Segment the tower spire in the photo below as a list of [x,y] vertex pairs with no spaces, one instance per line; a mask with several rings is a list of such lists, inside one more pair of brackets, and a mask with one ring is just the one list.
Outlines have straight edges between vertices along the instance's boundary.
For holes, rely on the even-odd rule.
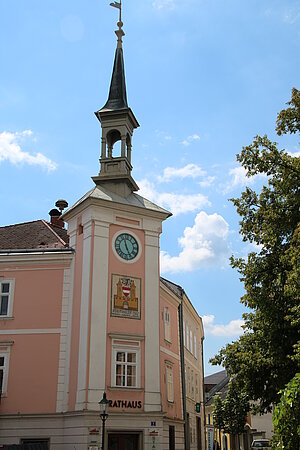
[[[123,24],[122,19],[122,7],[121,0],[109,4],[119,10],[119,20],[117,23],[119,29],[114,32],[117,36],[117,44],[111,81],[108,99],[104,106],[95,113],[101,124],[102,130],[100,166],[100,171],[99,175],[92,178],[97,185],[105,184],[108,189],[115,192],[124,197],[130,195],[133,191],[137,191],[138,187],[131,175],[132,166],[131,163],[131,157],[132,147],[131,143],[133,132],[139,125],[132,111],[129,107],[127,101],[124,64],[122,43],[122,39],[125,34],[122,28]],[[120,146],[119,155],[116,156],[114,146],[120,140]]]
[[109,94],[108,99],[102,110],[118,110],[128,108],[127,99],[126,89],[125,74],[123,52],[122,43],[122,39],[125,34],[122,28],[123,24],[122,19],[122,6],[121,1],[119,2],[116,1],[109,4],[119,10],[119,21],[117,22],[118,30],[114,31],[117,36],[117,48],[116,48],[114,64],[111,81]]

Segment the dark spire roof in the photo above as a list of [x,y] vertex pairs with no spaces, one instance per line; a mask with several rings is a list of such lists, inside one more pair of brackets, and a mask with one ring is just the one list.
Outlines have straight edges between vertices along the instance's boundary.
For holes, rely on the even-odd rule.
[[107,101],[103,108],[99,111],[110,110],[112,111],[128,109],[126,90],[125,75],[123,54],[123,50],[120,46],[116,50],[113,70],[110,87],[109,96]]

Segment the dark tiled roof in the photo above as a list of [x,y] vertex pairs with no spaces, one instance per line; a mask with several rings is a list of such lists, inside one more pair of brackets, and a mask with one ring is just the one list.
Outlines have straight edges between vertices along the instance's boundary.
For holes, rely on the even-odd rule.
[[125,75],[124,65],[123,52],[122,48],[117,48],[115,53],[115,57],[110,89],[109,93],[109,97],[105,105],[99,112],[106,110],[116,111],[117,110],[128,109],[126,90]]
[[216,385],[220,383],[227,375],[227,371],[225,370],[221,370],[223,371],[220,371],[211,375],[205,377],[204,380],[204,384],[212,385]]
[[63,248],[68,247],[69,238],[66,230],[51,224],[43,220],[34,221],[2,227],[0,227],[0,250],[13,250],[58,248]]
[[161,282],[167,287],[177,296],[181,299],[182,297],[183,289],[178,285],[162,277],[160,277]]
[[217,393],[223,400],[226,396],[228,388],[228,384],[230,380],[230,376],[226,376],[221,382],[216,385],[207,393],[206,394],[206,404],[209,405],[214,403],[214,398]]

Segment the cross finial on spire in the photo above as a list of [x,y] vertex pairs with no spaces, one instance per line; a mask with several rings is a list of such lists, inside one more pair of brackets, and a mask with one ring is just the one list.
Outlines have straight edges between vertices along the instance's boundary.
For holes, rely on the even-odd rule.
[[118,38],[117,45],[118,48],[122,48],[122,38],[125,34],[122,28],[123,24],[122,19],[122,6],[121,2],[122,0],[118,1],[120,2],[115,1],[111,3],[110,2],[110,6],[114,7],[118,9],[119,9],[119,20],[117,23],[119,29],[115,31],[116,34]]

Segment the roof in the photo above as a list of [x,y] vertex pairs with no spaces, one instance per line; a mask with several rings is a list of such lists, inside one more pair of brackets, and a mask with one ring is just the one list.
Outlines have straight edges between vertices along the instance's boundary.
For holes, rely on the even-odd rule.
[[161,282],[167,287],[177,296],[181,299],[182,298],[182,294],[183,290],[180,286],[162,277],[160,277]]
[[68,247],[69,239],[67,234],[67,230],[54,225],[44,220],[38,220],[34,221],[28,222],[2,227],[0,227],[0,250],[14,250],[37,249],[44,249],[51,248],[62,249]]
[[123,53],[123,48],[117,48],[116,50],[112,75],[108,100],[104,106],[97,112],[121,110],[128,109],[126,89],[124,64]]
[[227,371],[225,370],[221,370],[223,371],[220,371],[211,375],[205,377],[204,380],[204,384],[215,385],[219,384],[227,375]]
[[223,400],[226,396],[226,395],[230,378],[227,374],[226,369],[211,375],[204,378],[204,380],[206,403],[208,405],[212,404],[214,400],[214,395],[219,394]]
[[64,212],[63,217],[67,216],[70,212],[89,198],[91,199],[95,199],[122,204],[128,206],[132,206],[141,208],[155,212],[162,213],[167,215],[167,217],[171,216],[171,213],[163,208],[162,208],[141,196],[133,192],[128,197],[124,198],[113,192],[105,188],[101,185],[97,185],[89,191],[70,208]]

